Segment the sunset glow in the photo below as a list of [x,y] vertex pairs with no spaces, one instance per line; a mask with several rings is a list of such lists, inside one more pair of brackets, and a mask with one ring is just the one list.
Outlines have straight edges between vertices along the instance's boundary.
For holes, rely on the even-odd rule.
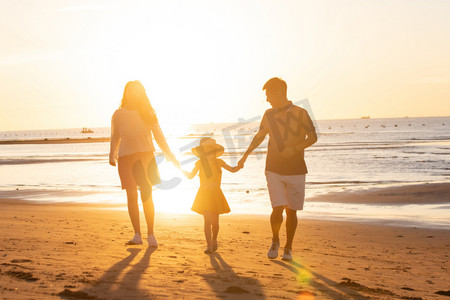
[[250,118],[261,113],[267,106],[261,86],[269,77],[280,76],[288,82],[288,96],[295,100],[309,98],[318,119],[358,118],[362,116],[389,117],[446,115],[450,110],[449,98],[450,41],[446,38],[450,29],[448,18],[449,2],[436,0],[431,2],[411,1],[348,1],[344,4],[331,1],[252,1],[248,2],[232,1],[221,3],[206,1],[100,1],[93,4],[88,1],[62,2],[58,1],[2,3],[0,29],[3,47],[0,51],[0,71],[2,108],[0,114],[1,126],[3,130],[109,126],[110,115],[118,106],[125,83],[130,80],[141,79],[162,121],[183,123],[233,122],[240,118]]

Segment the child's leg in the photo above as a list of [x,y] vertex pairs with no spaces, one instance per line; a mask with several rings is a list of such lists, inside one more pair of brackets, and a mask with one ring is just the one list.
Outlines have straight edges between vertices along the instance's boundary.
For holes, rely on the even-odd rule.
[[212,233],[212,250],[215,251],[217,250],[217,240],[219,229],[219,214],[217,213],[211,213],[211,217]]
[[207,244],[207,248],[210,249],[211,249],[211,213],[209,212],[204,212],[203,217],[204,215],[204,228],[205,236]]
[[212,238],[213,240],[217,240],[217,238],[219,230],[219,214],[217,213],[211,213],[211,217],[212,233]]

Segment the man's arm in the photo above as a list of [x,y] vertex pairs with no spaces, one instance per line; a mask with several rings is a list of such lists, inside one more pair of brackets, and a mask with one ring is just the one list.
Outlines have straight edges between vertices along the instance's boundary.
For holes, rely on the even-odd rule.
[[263,120],[261,122],[259,130],[253,138],[248,148],[241,159],[239,160],[238,165],[239,168],[243,168],[245,162],[247,158],[253,150],[257,148],[264,140],[266,136],[268,133],[268,127],[264,125],[265,121],[265,119],[263,116]]
[[306,136],[305,140],[301,141],[298,142],[292,145],[287,145],[280,154],[285,157],[288,158],[290,157],[299,151],[301,151],[309,147],[315,143],[316,143],[318,139],[317,136],[314,125],[312,121],[307,112],[305,112],[304,119],[302,123],[306,131]]

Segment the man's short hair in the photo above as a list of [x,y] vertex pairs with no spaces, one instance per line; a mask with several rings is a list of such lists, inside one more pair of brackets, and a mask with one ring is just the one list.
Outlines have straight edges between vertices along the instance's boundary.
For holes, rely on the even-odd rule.
[[268,91],[271,93],[279,93],[285,96],[287,96],[287,85],[285,81],[277,77],[275,77],[270,79],[264,84],[263,89]]

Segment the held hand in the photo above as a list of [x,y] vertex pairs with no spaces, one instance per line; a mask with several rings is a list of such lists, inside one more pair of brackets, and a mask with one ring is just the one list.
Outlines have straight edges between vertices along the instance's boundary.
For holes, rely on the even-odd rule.
[[231,171],[233,173],[237,172],[241,169],[243,169],[241,167],[237,166],[236,166],[232,168]]
[[244,164],[246,160],[246,158],[242,157],[239,161],[237,167],[239,167],[239,169],[242,169],[244,166]]
[[167,160],[171,162],[176,168],[181,169],[181,165],[179,161],[178,161],[173,153],[171,153],[166,156]]
[[176,168],[181,169],[181,165],[179,161],[178,160],[174,158],[172,161],[173,164]]

